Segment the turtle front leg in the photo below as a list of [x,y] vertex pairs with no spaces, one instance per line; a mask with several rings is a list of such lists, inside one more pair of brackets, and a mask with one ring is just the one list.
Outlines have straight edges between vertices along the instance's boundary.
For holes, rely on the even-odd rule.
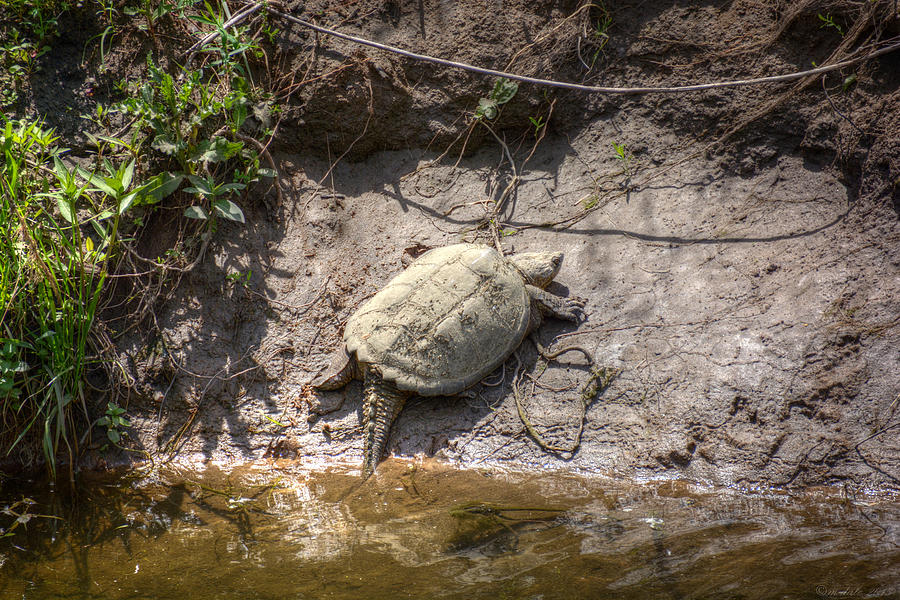
[[363,420],[364,450],[363,477],[368,478],[374,471],[384,451],[392,424],[403,407],[408,394],[399,390],[391,383],[384,380],[374,368],[370,367],[366,369],[364,380],[364,403],[362,413]]
[[532,325],[531,330],[533,330],[540,324],[541,318],[544,314],[560,319],[579,322],[584,316],[584,310],[585,300],[575,297],[564,297],[553,294],[536,286],[526,285],[527,290],[531,298],[533,305],[537,306],[539,310],[532,310]]

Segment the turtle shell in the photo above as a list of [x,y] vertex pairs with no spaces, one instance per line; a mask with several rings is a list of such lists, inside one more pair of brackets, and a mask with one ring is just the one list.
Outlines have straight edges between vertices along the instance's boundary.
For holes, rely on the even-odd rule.
[[426,396],[455,394],[478,382],[504,362],[521,342],[527,332],[532,304],[523,277],[516,268],[493,248],[470,244],[458,244],[431,250],[421,256],[350,317],[345,328],[344,339],[348,352],[355,355],[359,363],[376,366],[384,378],[403,390]]

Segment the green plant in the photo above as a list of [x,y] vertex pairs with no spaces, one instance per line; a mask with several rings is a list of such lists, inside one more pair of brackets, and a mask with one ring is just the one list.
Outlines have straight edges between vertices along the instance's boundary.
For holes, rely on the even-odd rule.
[[820,13],[816,15],[822,23],[819,28],[831,28],[835,29],[840,36],[844,36],[844,32],[842,27],[838,24],[830,14],[823,15]]
[[593,193],[581,198],[580,202],[585,211],[591,210],[596,207],[599,203],[600,198],[597,193]]
[[138,183],[136,159],[116,163],[104,158],[93,172],[81,167],[66,167],[54,133],[37,122],[3,120],[0,130],[0,251],[6,259],[0,263],[0,299],[3,307],[0,352],[0,442],[6,454],[29,437],[39,441],[46,461],[54,477],[58,452],[65,448],[71,462],[77,450],[75,427],[76,408],[86,415],[85,375],[104,361],[94,329],[104,287],[121,239],[121,217],[138,205],[158,203],[180,183],[180,178],[165,172]]
[[202,70],[184,71],[178,79],[158,68],[148,56],[148,81],[140,86],[137,93],[118,104],[116,110],[136,116],[136,129],[149,131],[151,137],[150,148],[174,160],[177,166],[172,177],[187,177],[192,184],[183,191],[200,197],[205,203],[196,203],[185,210],[185,217],[209,221],[209,230],[215,229],[217,217],[244,223],[244,215],[240,207],[225,196],[242,189],[261,176],[274,176],[270,169],[260,168],[258,153],[247,147],[239,137],[241,128],[247,119],[255,92],[246,79],[234,71],[237,63],[224,61],[219,73],[207,79]]
[[21,397],[22,391],[15,381],[28,369],[28,365],[22,358],[25,350],[31,349],[29,345],[18,340],[8,339],[0,339],[0,398],[16,401]]
[[615,142],[610,142],[615,151],[617,160],[621,162],[626,170],[627,171],[629,167],[630,160],[630,156],[628,153],[624,144],[619,144]]
[[244,287],[248,287],[252,273],[249,269],[245,274],[239,271],[232,272],[225,276],[229,282],[242,285]]
[[844,79],[842,83],[842,92],[845,92],[857,82],[857,78],[856,74],[851,74]]
[[515,95],[518,89],[518,83],[505,78],[499,78],[495,84],[490,96],[479,100],[479,105],[475,112],[475,119],[485,118],[492,121],[499,113],[500,106],[510,101]]
[[591,32],[595,42],[599,46],[596,50],[593,57],[592,64],[596,61],[603,49],[609,41],[609,36],[608,32],[613,22],[612,16],[601,3],[599,7],[601,13],[596,23],[592,32]]
[[120,428],[126,428],[132,426],[129,420],[124,417],[126,410],[109,401],[105,415],[97,420],[97,424],[106,428],[106,432],[108,440],[115,445],[118,445],[121,440],[127,433],[120,430]]
[[[64,446],[73,457],[75,441],[71,434],[72,407],[84,403],[83,381],[85,373],[94,360],[89,353],[89,336],[106,273],[90,264],[90,250],[82,244],[80,228],[60,221],[60,217],[74,219],[74,206],[84,190],[75,184],[69,171],[65,176],[59,172],[59,153],[52,130],[45,130],[38,122],[16,122],[4,119],[0,140],[0,248],[6,258],[0,268],[0,296],[4,301],[4,368],[1,412],[5,430],[0,435],[7,454],[31,433],[38,438],[51,472],[54,476],[57,451]],[[47,168],[52,160],[55,170]]]
[[534,128],[534,135],[537,136],[541,128],[543,128],[547,123],[543,120],[543,116],[536,117],[538,118],[533,117],[529,117],[529,120]]
[[212,177],[202,178],[192,175],[188,177],[194,186],[185,188],[185,192],[197,195],[208,200],[213,210],[209,211],[200,205],[192,205],[185,210],[185,216],[191,218],[205,220],[217,215],[224,218],[242,223],[246,222],[242,210],[234,203],[224,197],[234,191],[246,188],[243,183],[226,183],[216,184]]
[[139,15],[144,17],[145,23],[138,24],[138,28],[142,30],[148,31],[152,38],[156,38],[155,23],[165,16],[177,10],[182,11],[185,7],[185,2],[181,0],[177,3],[171,0],[139,0],[138,6],[127,6],[122,10],[126,15],[134,17]]
[[225,23],[231,16],[227,9],[227,5],[223,3],[214,9],[207,0],[204,0],[205,12],[188,17],[202,24],[212,26],[218,34],[216,40],[204,46],[203,50],[217,54],[218,58],[211,66],[216,67],[224,66],[226,71],[233,71],[252,81],[246,54],[249,51],[258,56],[262,54],[256,41],[247,36],[247,27],[225,27]]

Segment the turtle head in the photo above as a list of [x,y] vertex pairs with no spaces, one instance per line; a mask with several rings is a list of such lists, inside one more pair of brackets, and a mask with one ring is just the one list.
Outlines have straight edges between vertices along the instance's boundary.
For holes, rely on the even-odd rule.
[[529,284],[542,288],[546,288],[558,273],[562,263],[563,257],[563,252],[530,252],[511,255],[509,259],[522,274]]

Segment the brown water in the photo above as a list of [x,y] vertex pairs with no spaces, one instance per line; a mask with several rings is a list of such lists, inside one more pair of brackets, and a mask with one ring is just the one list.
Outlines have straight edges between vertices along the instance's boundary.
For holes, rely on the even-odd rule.
[[362,484],[352,472],[309,473],[295,468],[261,465],[226,475],[220,472],[157,475],[156,482],[80,483],[75,493],[5,482],[0,495],[0,527],[12,534],[0,540],[0,599],[105,599],[504,598],[529,599],[612,598],[900,598],[900,505],[896,498],[857,497],[853,500],[833,491],[808,491],[795,494],[708,489],[681,482],[628,483],[560,474],[525,475],[449,470],[435,465],[385,461],[376,476]]

